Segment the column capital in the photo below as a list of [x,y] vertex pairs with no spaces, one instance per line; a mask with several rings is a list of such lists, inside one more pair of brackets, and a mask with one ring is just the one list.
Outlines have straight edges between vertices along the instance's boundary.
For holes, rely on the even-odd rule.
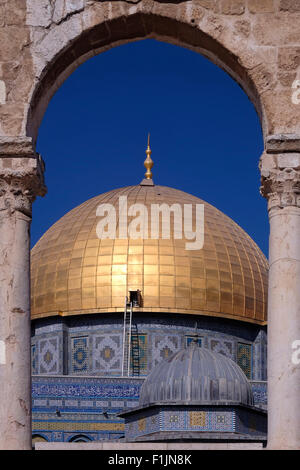
[[40,155],[29,151],[31,147],[18,151],[18,145],[13,146],[7,145],[4,153],[0,143],[0,213],[12,213],[16,211],[20,212],[30,217],[32,212],[32,204],[37,196],[44,196],[46,193],[46,187],[44,181],[44,163]]
[[264,152],[260,160],[259,166],[261,173],[261,183],[260,194],[268,200],[268,209],[290,207],[300,207],[300,152],[274,153],[270,153]]

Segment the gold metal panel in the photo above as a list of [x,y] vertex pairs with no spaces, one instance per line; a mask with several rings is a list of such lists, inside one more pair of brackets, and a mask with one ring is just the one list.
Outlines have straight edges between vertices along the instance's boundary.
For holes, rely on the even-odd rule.
[[144,285],[159,285],[159,276],[157,275],[144,275]]
[[81,278],[75,278],[73,279],[69,279],[68,284],[68,291],[69,293],[71,289],[76,289],[81,287]]
[[124,300],[125,296],[127,293],[126,285],[112,285],[112,296],[116,297],[119,296],[123,296],[123,303],[124,305]]
[[113,264],[112,267],[112,273],[113,275],[118,274],[126,274],[127,272],[127,264]]
[[125,275],[112,275],[112,285],[126,285],[127,280],[127,276]]
[[154,264],[158,264],[159,260],[158,262],[158,255],[154,255],[154,254],[152,255],[144,255],[144,264],[148,264],[149,265]]
[[157,286],[145,286],[144,289],[144,293],[145,299],[150,296],[159,296],[159,287]]
[[98,255],[98,247],[89,247],[91,248],[86,248],[85,253],[85,257],[94,257]]
[[159,272],[159,266],[157,265],[144,265],[144,271],[145,275],[158,274]]
[[173,265],[160,265],[160,274],[163,275],[174,275],[175,273],[175,266]]
[[121,264],[127,263],[127,254],[122,254],[124,255],[115,255],[114,254],[113,259],[112,261],[113,265],[118,264],[116,265]]
[[90,266],[88,267],[83,267],[82,270],[82,275],[83,277],[87,277],[91,276],[96,275],[96,266]]
[[143,254],[143,247],[144,249],[143,245],[130,245],[128,249],[128,253],[131,254]]
[[141,275],[132,274],[128,275],[128,284],[134,284],[139,286],[140,287],[142,286],[143,282],[143,276]]
[[160,260],[159,260],[161,265],[170,265],[174,264],[174,256],[170,256],[160,255]]
[[176,297],[184,297],[185,299],[189,299],[190,293],[190,289],[189,287],[183,288],[185,287],[177,287],[176,285]]
[[199,288],[204,289],[206,286],[206,279],[204,278],[192,278],[191,282],[191,286],[194,288]]
[[177,287],[190,287],[190,278],[186,276],[187,277],[181,276],[176,276],[175,281]]
[[95,261],[94,257],[84,257],[83,260],[83,266],[93,266],[95,265]]
[[175,308],[175,298],[173,295],[172,297],[166,296],[162,296],[161,294],[160,299],[160,306],[164,308],[169,308],[167,309]]
[[[32,250],[31,268],[32,278],[32,318],[47,317],[61,312],[66,315],[111,311],[124,308],[124,298],[130,288],[141,288],[145,311],[184,313],[231,317],[254,323],[266,323],[266,304],[267,294],[268,264],[264,256],[249,236],[230,219],[212,206],[197,198],[178,190],[161,186],[132,186],[109,192],[87,201],[67,214],[48,230]],[[118,206],[119,195],[128,195],[128,205],[138,201],[147,204],[149,215],[151,203],[200,203],[205,205],[205,244],[202,250],[185,250],[186,240],[162,239],[114,240],[97,238],[96,229],[97,222],[96,211],[98,204],[108,202]]]
[[93,277],[86,277],[82,278],[82,286],[85,287],[91,287],[95,286],[95,276],[91,276]]
[[97,275],[106,275],[111,274],[112,269],[112,265],[110,264],[106,264],[108,265],[98,265],[97,268]]
[[144,265],[142,264],[131,264],[133,265],[128,264],[127,270],[128,268],[128,274],[143,274],[144,270]]
[[168,276],[164,275],[160,275],[160,284],[163,286],[174,286],[175,284],[175,276],[170,275]]
[[[129,253],[128,258],[128,264],[143,264],[143,255],[130,255]],[[146,261],[145,262],[146,264]]]

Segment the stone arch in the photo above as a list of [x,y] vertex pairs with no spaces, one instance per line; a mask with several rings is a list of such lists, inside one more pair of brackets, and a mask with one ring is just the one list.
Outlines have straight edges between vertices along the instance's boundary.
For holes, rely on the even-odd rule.
[[64,16],[62,4],[63,0],[56,0],[57,15],[52,17],[52,24],[41,33],[39,39],[32,33],[34,41],[31,48],[35,79],[30,92],[24,132],[35,142],[40,122],[52,96],[68,76],[85,60],[110,48],[128,42],[148,38],[153,38],[191,49],[207,57],[230,74],[240,85],[253,103],[260,117],[264,134],[270,131],[262,94],[272,86],[273,74],[273,63],[263,64],[261,54],[247,42],[248,32],[251,25],[249,20],[239,18],[239,10],[233,9],[225,12],[238,14],[224,14],[216,15],[209,9],[199,6],[199,2],[177,2],[173,4],[154,1],[142,2],[135,5],[128,3],[98,3],[88,6],[81,0],[72,3],[78,7]]
[[[300,336],[299,295],[300,269],[300,195],[300,4],[294,0],[116,0],[0,0],[0,205],[1,209],[0,232],[1,272],[0,291],[6,294],[0,295],[1,329],[1,379],[0,401],[10,397],[10,406],[2,409],[0,424],[0,449],[31,449],[31,413],[30,348],[29,253],[31,206],[36,196],[46,194],[43,178],[44,165],[32,146],[36,139],[39,123],[53,93],[74,69],[89,57],[118,44],[148,37],[171,42],[194,50],[207,56],[233,76],[242,86],[260,114],[265,141],[265,150],[261,158],[262,195],[267,198],[270,218],[270,256],[268,330],[268,400],[269,416],[268,447],[275,449],[299,449],[300,443],[299,396],[300,368],[295,366],[293,349]],[[14,368],[5,359],[14,356]],[[16,422],[22,422],[22,426],[15,426]]]

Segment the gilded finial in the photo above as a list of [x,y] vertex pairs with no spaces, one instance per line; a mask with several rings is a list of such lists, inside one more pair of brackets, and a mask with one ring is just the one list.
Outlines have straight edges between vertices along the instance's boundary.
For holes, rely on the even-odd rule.
[[150,146],[150,134],[149,132],[148,137],[147,148],[145,154],[146,152],[147,157],[145,161],[144,160],[144,165],[146,169],[145,178],[141,181],[140,185],[143,186],[154,186],[154,183],[152,179],[152,174],[151,170],[154,164],[151,158],[151,154],[152,152]]
[[147,157],[145,161],[144,160],[144,165],[147,171],[146,170],[145,176],[147,180],[153,179],[152,178],[152,174],[151,170],[154,164],[151,158],[152,150],[151,152],[150,143],[150,132],[148,135],[148,141],[146,153]]

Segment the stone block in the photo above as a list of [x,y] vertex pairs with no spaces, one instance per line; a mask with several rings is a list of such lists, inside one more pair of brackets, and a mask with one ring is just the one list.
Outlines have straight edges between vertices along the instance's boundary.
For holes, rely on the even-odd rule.
[[30,40],[29,36],[29,32],[27,28],[18,26],[8,26],[0,29],[0,61],[10,61],[18,60],[22,51],[25,46],[29,44]]
[[284,11],[296,12],[300,11],[300,0],[280,0],[279,9],[279,10]]
[[244,13],[245,9],[245,1],[243,0],[221,0],[220,5],[220,12],[226,15],[240,15]]
[[216,0],[198,0],[197,4],[206,9],[214,9],[216,4]]
[[248,8],[251,13],[270,13],[275,11],[274,6],[274,1],[272,0],[248,0]]
[[6,3],[5,18],[5,24],[8,25],[24,25],[26,17],[26,2],[23,1],[25,0],[10,0]]
[[4,81],[2,80],[0,80],[0,105],[1,105],[5,104],[6,100],[6,86]]
[[278,154],[277,157],[277,165],[279,169],[289,168],[300,169],[300,153],[287,153],[283,154]]
[[299,67],[300,63],[300,47],[281,47],[280,49],[279,47],[278,58],[278,67],[286,72],[295,70]]
[[300,135],[294,134],[279,134],[277,135],[271,135],[267,137],[266,142],[266,149],[267,153],[272,153],[295,152],[300,152]]
[[49,0],[27,0],[27,15],[26,24],[30,26],[41,27],[48,27],[51,23],[51,17],[52,13],[51,8],[51,4]]

